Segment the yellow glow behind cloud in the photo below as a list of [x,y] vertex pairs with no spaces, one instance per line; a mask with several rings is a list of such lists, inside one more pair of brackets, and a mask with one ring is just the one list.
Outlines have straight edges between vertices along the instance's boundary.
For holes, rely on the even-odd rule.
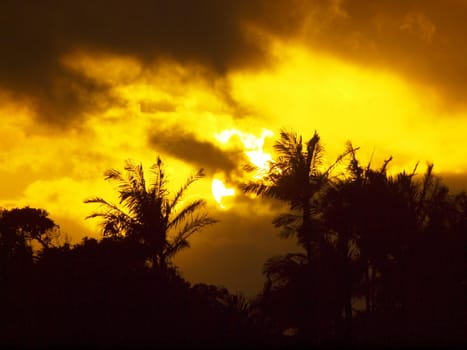
[[386,71],[376,71],[349,64],[331,57],[313,53],[299,47],[281,46],[276,47],[278,64],[274,71],[263,71],[256,74],[236,72],[230,76],[235,98],[245,103],[254,105],[272,126],[290,128],[310,137],[315,129],[319,131],[331,162],[338,153],[343,151],[346,140],[351,140],[355,146],[360,146],[363,160],[369,160],[373,151],[376,164],[390,155],[394,156],[392,170],[412,169],[416,161],[434,161],[437,171],[467,171],[467,164],[462,151],[467,145],[467,141],[461,135],[467,134],[467,116],[445,116],[436,108],[437,96],[428,90],[418,90],[407,81]]
[[[104,183],[103,172],[110,168],[122,169],[126,158],[142,163],[147,171],[158,153],[166,163],[170,190],[175,191],[196,170],[193,166],[151,147],[148,142],[148,132],[163,127],[181,126],[203,140],[216,144],[227,150],[233,134],[251,161],[262,169],[270,158],[274,136],[260,130],[267,128],[277,133],[282,126],[292,129],[310,138],[315,129],[320,133],[329,162],[343,150],[348,139],[361,148],[360,155],[363,162],[368,161],[374,150],[374,167],[390,155],[395,156],[391,170],[413,169],[415,162],[434,161],[436,171],[467,173],[466,149],[467,117],[464,111],[458,115],[449,115],[437,108],[437,95],[388,72],[367,69],[327,56],[310,52],[300,47],[277,43],[274,48],[277,64],[273,69],[230,73],[223,84],[230,87],[234,100],[243,105],[252,107],[253,115],[235,116],[218,90],[223,85],[219,82],[212,84],[199,68],[166,62],[145,69],[133,59],[73,53],[62,59],[65,66],[98,81],[111,82],[113,92],[126,103],[117,105],[102,113],[87,116],[79,130],[70,130],[62,134],[48,134],[34,123],[32,111],[6,95],[1,96],[0,117],[4,125],[0,130],[1,155],[0,179],[17,179],[17,194],[10,191],[1,199],[0,206],[32,205],[48,209],[51,213],[83,224],[91,230],[97,227],[97,222],[84,221],[84,217],[93,211],[94,207],[81,203],[88,196],[100,196],[115,200],[115,188]],[[188,193],[187,201],[200,196],[208,199],[208,205],[214,205],[211,180],[215,173],[201,181]],[[229,198],[230,204],[235,205],[235,198]],[[229,183],[224,183],[224,190],[228,191]],[[140,108],[146,102],[151,108]]]
[[269,164],[272,159],[271,155],[263,150],[265,139],[274,135],[272,131],[264,128],[259,136],[251,133],[243,132],[237,129],[231,129],[226,129],[219,133],[215,133],[215,138],[221,143],[226,145],[233,135],[238,137],[243,145],[245,153],[251,163],[258,168],[255,178],[260,178],[264,172],[266,172],[269,168]]
[[226,208],[223,202],[223,198],[226,197],[231,197],[235,195],[235,189],[231,188],[227,188],[222,180],[219,179],[214,177],[212,180],[212,193],[216,201],[222,209],[226,209]]

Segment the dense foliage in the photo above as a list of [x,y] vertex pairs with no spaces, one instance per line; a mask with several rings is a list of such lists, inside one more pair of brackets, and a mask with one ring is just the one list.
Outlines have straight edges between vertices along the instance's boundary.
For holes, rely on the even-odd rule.
[[[273,222],[283,238],[295,237],[304,252],[272,257],[264,263],[265,286],[257,297],[249,301],[218,286],[202,284],[193,285],[184,279],[171,261],[171,257],[182,248],[187,247],[189,235],[216,221],[202,212],[204,200],[197,200],[182,208],[177,205],[188,186],[203,175],[198,172],[171,198],[165,187],[165,178],[160,158],[153,166],[154,181],[147,187],[142,167],[127,163],[125,178],[119,171],[109,170],[105,178],[118,181],[120,204],[115,205],[97,197],[86,202],[102,204],[101,210],[90,216],[103,218],[103,239],[87,239],[73,246],[59,239],[59,229],[44,210],[26,207],[0,211],[0,305],[2,312],[0,327],[0,344],[5,345],[103,345],[223,346],[364,345],[460,345],[466,343],[466,287],[467,197],[466,193],[452,194],[433,173],[433,165],[428,165],[423,178],[417,179],[416,172],[388,175],[389,159],[378,168],[361,165],[357,158],[357,150],[351,146],[328,168],[321,163],[322,147],[317,133],[304,145],[300,136],[283,131],[275,146],[278,156],[263,179],[243,185],[244,191],[287,203],[290,210],[277,216]],[[333,176],[333,169],[339,163],[348,165],[344,176]]]

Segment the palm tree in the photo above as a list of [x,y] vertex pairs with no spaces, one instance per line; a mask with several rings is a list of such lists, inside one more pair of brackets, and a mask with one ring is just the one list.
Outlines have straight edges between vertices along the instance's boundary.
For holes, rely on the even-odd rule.
[[[415,282],[421,274],[418,269],[429,260],[431,264],[435,257],[426,258],[429,252],[435,252],[438,247],[438,256],[441,248],[450,235],[450,225],[456,214],[451,205],[447,189],[432,173],[433,164],[429,164],[423,180],[420,184],[414,180],[418,163],[411,173],[402,172],[393,176],[387,175],[387,168],[392,158],[387,159],[379,169],[372,169],[370,162],[365,168],[360,165],[354,152],[348,168],[349,177],[330,186],[326,194],[324,211],[325,225],[338,234],[338,250],[342,263],[343,278],[341,289],[345,291],[344,305],[348,330],[351,324],[351,298],[356,295],[355,282],[360,283],[361,292],[366,298],[366,308],[371,317],[377,317],[384,310],[400,311],[409,309],[407,305],[417,304],[421,298]],[[352,260],[350,248],[354,247],[357,252]],[[438,238],[444,233],[443,239]],[[421,293],[426,296],[428,291]],[[436,267],[429,269],[433,272]],[[436,242],[437,247],[431,241]]]
[[[316,131],[311,139],[304,145],[301,137],[295,133],[281,130],[279,139],[274,145],[274,149],[278,153],[278,157],[275,161],[271,162],[269,171],[261,181],[244,184],[242,188],[244,192],[282,200],[289,204],[292,213],[285,213],[276,217],[273,222],[274,226],[282,229],[281,236],[287,238],[296,234],[299,243],[305,250],[310,260],[313,254],[313,248],[322,238],[320,234],[320,207],[321,193],[328,183],[331,171],[350,151],[341,154],[333,164],[323,171],[322,166],[322,157],[323,149],[320,143],[320,138]],[[252,167],[246,167],[247,170],[252,170]]]
[[170,199],[166,185],[166,180],[162,160],[158,157],[156,162],[152,165],[151,170],[154,176],[153,182],[147,187],[142,165],[135,165],[128,160],[125,165],[126,177],[118,170],[112,169],[105,172],[105,179],[119,183],[118,189],[121,208],[99,197],[90,198],[83,202],[101,204],[102,210],[91,214],[86,218],[93,218],[98,217],[103,219],[103,235],[116,237],[123,236],[140,244],[145,250],[150,263],[154,266],[166,267],[170,260],[178,251],[189,246],[188,238],[203,227],[216,223],[217,221],[204,212],[199,212],[205,205],[205,201],[200,198],[179,209],[183,195],[190,185],[204,176],[203,169],[201,169],[188,179],[175,195]]
[[[336,268],[333,263],[333,248],[329,240],[328,231],[324,225],[322,214],[324,194],[332,181],[331,172],[342,159],[354,150],[351,146],[328,167],[323,167],[322,160],[323,151],[318,133],[314,133],[313,137],[304,145],[302,138],[295,133],[281,130],[280,138],[273,146],[278,155],[277,159],[271,163],[268,173],[260,181],[247,183],[242,186],[243,192],[281,200],[289,204],[290,212],[278,215],[273,221],[274,226],[282,229],[281,236],[287,238],[296,235],[299,245],[305,249],[306,254],[292,254],[271,258],[265,263],[264,272],[268,279],[263,292],[266,300],[270,295],[279,298],[278,304],[284,308],[277,317],[281,327],[298,326],[299,334],[313,335],[316,342],[318,335],[322,332],[317,325],[331,324],[335,314],[341,315],[339,311],[333,310],[332,303],[325,302],[327,298],[336,295],[337,291],[334,282],[330,276],[334,276]],[[269,306],[273,313],[278,313],[276,306]],[[251,166],[246,170],[254,170]],[[321,318],[322,322],[316,321]]]

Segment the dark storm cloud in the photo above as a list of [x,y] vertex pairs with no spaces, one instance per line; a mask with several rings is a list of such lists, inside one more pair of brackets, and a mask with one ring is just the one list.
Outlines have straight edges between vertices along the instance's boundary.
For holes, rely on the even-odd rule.
[[411,80],[435,89],[444,97],[446,102],[453,107],[466,107],[465,92],[467,88],[467,17],[467,2],[458,0],[380,0],[376,1],[356,0],[327,1],[325,5],[317,6],[310,13],[305,36],[308,43],[314,48],[331,52],[347,60],[353,60],[359,64],[381,67],[401,73]]
[[150,135],[149,140],[151,146],[179,159],[181,159],[195,165],[212,171],[221,170],[228,173],[235,171],[246,161],[241,150],[231,151],[224,151],[208,141],[199,140],[195,135],[184,130],[178,127],[173,127],[169,129],[165,128],[158,128],[157,132]]
[[2,46],[0,58],[0,86],[34,105],[40,119],[58,124],[67,122],[85,112],[113,102],[109,95],[110,87],[75,74],[60,64],[60,58],[75,49],[130,55],[145,63],[160,59],[172,59],[182,63],[195,63],[203,65],[216,74],[222,74],[233,68],[262,64],[267,56],[261,41],[254,40],[244,32],[244,23],[261,23],[273,31],[289,35],[295,27],[297,12],[293,1],[241,0],[220,1],[216,0],[183,1],[179,0],[138,0],[134,1],[108,0],[61,1],[57,0],[31,1],[23,0],[0,1],[0,42]]
[[59,63],[60,56],[65,53],[68,48],[67,40],[58,32],[60,19],[54,9],[46,7],[51,2],[2,1],[0,5],[0,41],[1,45],[0,66],[0,88],[6,89],[18,100],[33,107],[41,119],[51,124],[61,124],[72,118],[75,114],[106,107],[112,100],[108,94],[108,86],[94,81],[67,69]]
[[465,26],[467,22],[467,2],[458,0],[381,0],[377,1],[355,0],[160,0],[99,0],[68,1],[52,0],[2,0],[0,4],[0,87],[34,106],[41,120],[64,125],[82,116],[83,112],[99,110],[118,102],[111,94],[111,86],[84,77],[61,64],[61,58],[74,50],[126,55],[136,58],[143,64],[168,59],[184,64],[199,64],[217,77],[236,68],[256,69],[270,63],[264,32],[283,39],[296,37],[300,33],[312,49],[327,51],[362,64],[375,65],[394,70],[435,88],[452,102],[462,105],[467,84],[467,38]]

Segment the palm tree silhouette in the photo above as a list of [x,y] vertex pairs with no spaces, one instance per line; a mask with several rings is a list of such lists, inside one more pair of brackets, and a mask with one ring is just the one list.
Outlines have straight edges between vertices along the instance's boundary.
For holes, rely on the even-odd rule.
[[[296,234],[298,242],[305,250],[308,258],[311,259],[313,252],[323,237],[320,235],[321,229],[320,216],[321,198],[320,194],[329,182],[329,176],[332,170],[351,150],[348,150],[339,156],[336,161],[323,171],[322,166],[322,159],[323,149],[320,143],[320,137],[316,131],[311,139],[303,146],[302,137],[293,132],[289,132],[282,129],[280,133],[280,139],[274,144],[274,148],[278,155],[277,159],[270,163],[270,169],[264,178],[258,182],[250,182],[241,186],[244,192],[282,200],[288,203],[292,212],[279,215],[273,221],[274,226],[282,229],[281,236],[287,238]],[[253,170],[253,167],[247,166],[246,170]]]
[[201,199],[195,200],[182,208],[178,208],[185,192],[190,185],[204,176],[203,169],[201,169],[188,179],[173,197],[169,199],[162,159],[158,157],[156,162],[150,167],[155,180],[147,187],[142,165],[136,165],[129,161],[125,164],[126,178],[119,170],[112,169],[105,172],[105,179],[120,183],[118,188],[120,203],[123,207],[113,204],[99,197],[87,199],[83,202],[101,204],[102,210],[86,217],[93,218],[98,217],[103,219],[103,236],[123,236],[140,244],[146,251],[149,262],[154,266],[166,267],[170,260],[178,251],[189,246],[188,238],[203,227],[216,223],[217,221],[204,212],[199,212],[205,205],[205,201]]
[[[267,277],[262,299],[279,298],[276,302],[271,304],[270,310],[280,319],[278,328],[298,327],[299,333],[306,337],[310,337],[318,343],[322,327],[325,323],[330,324],[336,319],[336,314],[340,315],[340,310],[333,310],[332,302],[324,302],[330,297],[337,296],[336,283],[328,277],[336,273],[334,261],[333,249],[323,217],[323,197],[332,180],[331,172],[340,161],[354,150],[351,146],[328,167],[324,167],[322,163],[323,150],[318,133],[314,133],[313,137],[304,145],[302,138],[295,133],[281,130],[279,139],[273,146],[278,155],[277,159],[270,163],[270,169],[262,180],[242,185],[244,192],[281,200],[289,204],[290,212],[278,215],[273,221],[274,226],[281,229],[281,237],[286,238],[296,235],[298,244],[305,249],[305,254],[291,254],[271,258],[265,263],[263,272]],[[247,171],[255,168],[247,166]],[[278,309],[273,304],[279,304]]]
[[[442,280],[435,273],[444,263],[432,264],[435,256],[455,252],[446,242],[457,239],[452,231],[451,226],[458,214],[453,205],[447,189],[432,173],[433,165],[429,164],[422,182],[415,181],[415,174],[418,163],[411,173],[402,172],[392,176],[388,175],[387,169],[392,157],[388,158],[379,169],[371,169],[371,163],[362,168],[353,151],[348,168],[349,176],[342,180],[333,182],[326,192],[323,211],[325,226],[338,234],[337,247],[341,263],[342,281],[341,289],[345,291],[344,304],[347,334],[352,324],[352,297],[365,295],[366,301],[366,317],[379,318],[382,314],[410,312],[417,317],[427,311],[421,307],[411,312],[416,305],[427,306],[421,300],[435,300],[434,294],[440,294],[440,286],[433,286],[421,293],[419,285],[428,284],[428,277],[422,277],[424,273],[436,280]],[[423,265],[432,267],[427,272]],[[427,258],[435,252],[434,257]],[[351,253],[354,248],[357,254]],[[406,315],[405,322],[410,318]]]

